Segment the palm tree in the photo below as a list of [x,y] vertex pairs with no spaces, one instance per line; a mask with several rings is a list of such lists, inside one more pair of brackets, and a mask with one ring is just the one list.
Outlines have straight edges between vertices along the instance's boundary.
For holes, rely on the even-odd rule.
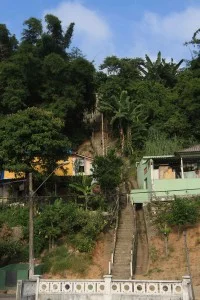
[[133,152],[133,144],[132,140],[133,136],[133,131],[135,134],[137,130],[140,133],[146,131],[146,117],[144,116],[143,109],[143,104],[136,104],[136,102],[135,101],[131,101],[127,99],[126,106],[127,115],[126,116],[126,123],[127,121],[126,128],[126,136],[127,148],[128,152],[132,154]]
[[137,66],[145,77],[147,79],[160,82],[163,83],[168,86],[172,86],[175,84],[176,80],[176,76],[179,68],[181,64],[182,64],[184,60],[182,58],[178,63],[174,63],[173,59],[172,58],[170,62],[166,62],[166,60],[161,56],[161,52],[159,51],[157,55],[157,58],[155,62],[152,61],[148,55],[144,55],[146,60],[144,66],[142,65]]
[[121,151],[122,155],[124,153],[125,139],[125,133],[127,138],[130,141],[132,133],[132,129],[134,126],[134,124],[138,123],[142,112],[141,109],[142,105],[137,105],[133,99],[132,101],[128,95],[127,91],[122,91],[119,97],[115,96],[111,97],[110,101],[106,100],[101,100],[100,105],[100,111],[106,114],[110,119],[110,123],[113,127],[117,126],[119,129],[119,133],[121,144]]
[[117,126],[119,129],[119,134],[121,142],[121,151],[123,154],[124,146],[124,142],[125,138],[124,133],[124,123],[126,119],[126,113],[125,104],[127,96],[127,92],[126,91],[122,91],[119,97],[113,96],[111,97],[109,102],[106,100],[102,100],[100,103],[100,111],[101,111],[107,115],[107,117],[110,117],[110,123],[113,127]]

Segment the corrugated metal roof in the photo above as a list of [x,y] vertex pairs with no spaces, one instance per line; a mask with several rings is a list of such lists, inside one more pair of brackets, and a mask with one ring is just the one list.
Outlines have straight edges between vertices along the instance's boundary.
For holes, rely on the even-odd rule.
[[150,158],[154,159],[159,158],[157,159],[168,158],[172,158],[176,156],[173,155],[164,155],[160,156],[143,156],[143,159],[152,159]]
[[177,153],[188,152],[200,152],[200,144],[194,146],[178,151],[177,152]]

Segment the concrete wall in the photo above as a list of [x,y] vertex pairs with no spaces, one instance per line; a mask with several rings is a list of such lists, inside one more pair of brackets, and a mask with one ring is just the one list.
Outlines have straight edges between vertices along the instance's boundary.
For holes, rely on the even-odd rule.
[[[156,193],[156,197],[174,196],[173,195],[179,196],[196,195],[200,194],[200,178],[186,178],[184,179],[166,179],[154,180],[154,190]],[[157,191],[162,191],[164,192],[156,192]],[[167,193],[165,192],[164,191],[168,191]]]
[[133,189],[135,190],[131,190],[130,198],[130,202],[131,200],[132,204],[135,203],[146,203],[150,201],[150,198],[151,194],[147,192],[149,191],[146,189]]
[[131,190],[130,197],[131,202],[134,203],[142,203],[149,202],[151,197],[151,194],[147,192],[152,190],[152,184],[151,165],[151,160],[146,160],[142,159],[138,165],[137,168],[137,180],[139,188],[140,189],[137,189]]
[[144,183],[146,179],[147,185],[147,189],[150,190],[151,190],[152,183],[151,182],[151,160],[141,160],[141,161],[137,167],[137,179],[138,185],[140,189],[144,189],[145,188],[145,184]]

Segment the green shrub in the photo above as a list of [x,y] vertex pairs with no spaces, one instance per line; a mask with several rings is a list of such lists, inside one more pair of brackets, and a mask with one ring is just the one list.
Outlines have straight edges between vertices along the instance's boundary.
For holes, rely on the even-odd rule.
[[81,252],[89,252],[93,249],[95,241],[90,237],[83,234],[83,233],[79,233],[73,237],[72,242],[77,249]]
[[5,223],[9,223],[7,224],[11,227],[14,227],[18,225],[20,225],[24,227],[27,227],[28,225],[29,216],[28,211],[28,207],[14,206],[8,207],[10,206],[2,207],[4,206],[0,207],[0,227]]
[[149,252],[150,256],[150,259],[151,257],[152,262],[156,262],[157,261],[159,256],[158,255],[158,251],[155,246],[151,246],[149,250],[150,254]]
[[85,225],[85,227],[83,227],[82,232],[84,235],[90,237],[92,239],[96,239],[97,235],[101,232],[104,226],[104,220],[100,212],[96,212],[98,213],[90,213],[88,217],[87,222]]
[[93,176],[99,183],[101,188],[104,192],[108,191],[115,190],[117,187],[121,182],[121,174],[123,163],[121,158],[116,155],[114,150],[110,150],[107,155],[108,156],[96,156],[93,162]]
[[169,216],[169,223],[173,225],[178,225],[176,226],[182,227],[186,225],[190,225],[197,223],[199,216],[199,207],[196,201],[195,201],[188,199],[177,198],[172,202],[171,206],[171,210]]
[[29,245],[25,244],[26,245],[22,245],[20,249],[19,257],[18,258],[20,262],[27,262],[29,258]]
[[20,253],[21,249],[21,244],[19,242],[13,241],[9,241],[1,240],[0,243],[0,257],[1,259],[4,255],[5,256],[9,259],[13,259],[17,257]]
[[56,248],[43,258],[43,272],[51,272],[54,274],[59,273],[63,274],[66,270],[71,270],[76,273],[85,273],[87,270],[91,262],[91,257],[87,254],[81,254],[69,253],[68,249],[64,246],[62,246]]
[[[73,203],[64,203],[60,200],[56,200],[53,204],[48,205],[44,205],[37,207],[37,212],[34,217],[34,254],[37,258],[45,248],[50,249],[55,245],[60,238],[70,239],[75,247],[82,252],[90,252],[95,242],[96,238],[104,226],[104,220],[100,211],[97,213],[86,211]],[[3,224],[7,221],[9,227],[19,225],[23,226],[24,240],[22,241],[24,246],[21,248],[21,252],[24,253],[24,258],[28,258],[26,246],[27,246],[29,233],[28,226],[28,208],[24,207],[8,207],[0,210],[0,216],[1,224]],[[2,246],[1,248],[1,252],[6,254],[6,248]],[[19,254],[19,259],[23,256]],[[15,254],[11,254],[12,257]]]

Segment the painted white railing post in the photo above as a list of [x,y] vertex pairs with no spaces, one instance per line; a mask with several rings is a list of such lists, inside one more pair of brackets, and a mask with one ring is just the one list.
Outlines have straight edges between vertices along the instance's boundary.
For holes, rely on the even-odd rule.
[[112,300],[110,299],[112,298],[111,291],[112,275],[105,275],[104,278],[105,283],[105,287],[104,300]]
[[36,287],[35,300],[38,300],[39,294],[39,289],[40,279],[40,275],[33,275],[34,279],[36,279]]
[[17,283],[16,298],[16,300],[21,300],[22,286],[22,280],[18,280]]
[[182,282],[183,292],[183,300],[190,300],[192,299],[191,294],[191,283],[190,276],[185,276],[181,277],[183,278]]
[[111,275],[111,261],[109,261],[109,269],[108,274]]
[[113,265],[114,262],[114,253],[112,252],[111,257],[111,261]]

